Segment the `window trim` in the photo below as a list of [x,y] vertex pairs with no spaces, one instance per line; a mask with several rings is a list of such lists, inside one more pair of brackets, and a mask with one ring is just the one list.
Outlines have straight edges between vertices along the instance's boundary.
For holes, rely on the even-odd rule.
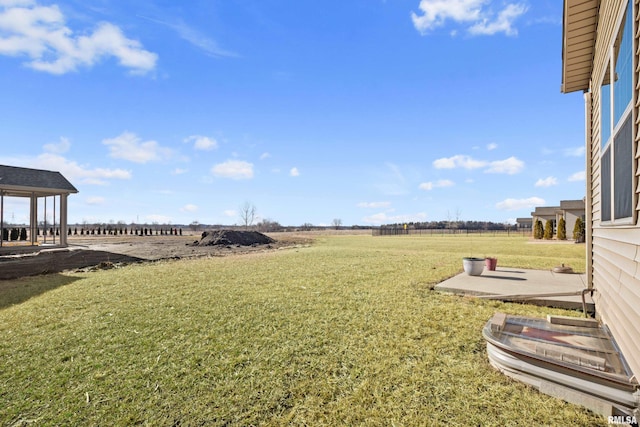
[[[633,29],[635,25],[634,8],[633,1],[629,0],[622,5],[612,37],[608,44],[608,51],[603,74],[598,87],[600,99],[600,154],[599,158],[600,164],[600,210],[600,224],[604,226],[623,226],[634,225],[637,219],[636,204],[636,164],[634,148],[635,142],[634,107],[636,98],[635,79],[635,62],[636,38]],[[615,116],[615,82],[611,80],[615,73],[615,41],[624,22],[627,9],[632,13],[630,22],[632,26],[631,35],[631,80],[632,93],[631,99],[620,116],[618,122],[614,124]],[[615,152],[614,141],[627,119],[631,120],[631,182],[631,214],[627,217],[615,218]],[[603,220],[603,177],[602,173],[603,169],[602,162],[605,152],[609,151],[610,167],[610,187],[609,191],[610,199],[609,203],[610,211],[608,220]],[[609,129],[607,142],[602,140],[603,131],[602,88],[607,74],[609,78]]]

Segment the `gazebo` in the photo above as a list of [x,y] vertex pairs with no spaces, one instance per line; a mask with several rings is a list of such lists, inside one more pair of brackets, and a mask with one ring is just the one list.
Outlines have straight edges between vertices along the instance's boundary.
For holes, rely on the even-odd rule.
[[[32,246],[37,244],[38,226],[38,199],[44,199],[45,219],[45,229],[46,227],[46,209],[47,198],[52,197],[53,221],[52,227],[59,226],[59,237],[58,246],[67,246],[67,196],[78,191],[60,172],[0,165],[0,231],[4,236],[5,220],[5,197],[29,198],[29,239]],[[0,238],[0,248],[4,239]],[[56,199],[59,200],[56,208]],[[56,215],[58,220],[56,225]]]

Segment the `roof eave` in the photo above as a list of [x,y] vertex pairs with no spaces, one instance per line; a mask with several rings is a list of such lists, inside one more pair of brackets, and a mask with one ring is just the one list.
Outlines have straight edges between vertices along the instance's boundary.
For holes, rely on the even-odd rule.
[[48,196],[66,194],[74,194],[79,192],[74,186],[73,190],[69,189],[44,188],[24,186],[10,185],[0,185],[0,190],[6,195],[18,195],[18,194],[26,196],[33,193],[37,196]]
[[561,93],[568,93],[581,90],[586,92],[589,88],[593,65],[593,59],[595,47],[596,33],[600,0],[564,0],[563,9],[562,68],[562,76]]

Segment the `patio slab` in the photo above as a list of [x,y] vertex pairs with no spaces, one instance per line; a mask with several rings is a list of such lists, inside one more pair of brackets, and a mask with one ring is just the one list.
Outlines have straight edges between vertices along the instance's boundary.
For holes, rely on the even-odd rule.
[[[489,297],[504,301],[516,301],[543,306],[582,310],[582,298],[579,293],[587,288],[586,274],[576,274],[556,273],[550,270],[534,270],[504,267],[491,271],[486,270],[479,276],[470,276],[463,273],[446,280],[435,286],[435,290],[463,295],[485,298]],[[594,304],[591,296],[588,292],[585,296],[587,312],[594,313]],[[573,295],[566,295],[560,296],[552,294],[564,294],[577,293]]]

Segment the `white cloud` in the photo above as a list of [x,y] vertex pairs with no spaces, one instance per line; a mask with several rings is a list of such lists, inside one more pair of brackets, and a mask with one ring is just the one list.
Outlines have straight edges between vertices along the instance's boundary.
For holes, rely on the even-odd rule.
[[586,179],[586,175],[585,171],[579,171],[581,172],[577,172],[568,177],[568,181],[570,182],[585,181]]
[[452,169],[460,167],[466,169],[475,169],[483,167],[487,165],[487,162],[483,161],[475,160],[469,156],[465,155],[457,155],[447,158],[442,158],[438,159],[433,162],[433,166],[437,169]]
[[489,143],[486,148],[488,151],[492,151],[498,148],[498,144],[496,143]]
[[81,35],[75,35],[65,22],[65,18],[57,5],[41,6],[35,2],[25,1],[3,1],[0,6],[0,55],[29,58],[25,65],[36,70],[58,75],[77,70],[81,66],[90,67],[103,59],[112,57],[118,60],[119,64],[137,74],[147,73],[155,68],[158,55],[144,49],[139,41],[127,38],[119,27],[107,22],[100,23],[91,33],[85,32]]
[[53,143],[45,144],[43,147],[44,150],[51,153],[60,154],[67,152],[70,148],[71,144],[69,140],[65,137],[61,137],[58,143]]
[[109,147],[110,155],[113,158],[122,159],[137,163],[146,163],[152,161],[159,161],[167,158],[172,154],[172,150],[160,146],[157,142],[152,140],[148,141],[142,141],[136,134],[129,132],[124,132],[117,137],[103,140],[103,144]]
[[194,28],[181,21],[171,23],[139,15],[142,18],[167,27],[177,32],[178,35],[184,40],[203,51],[208,55],[214,57],[238,57],[236,53],[222,49],[215,40],[211,39]]
[[85,203],[89,205],[102,205],[105,203],[105,199],[104,197],[96,196],[90,196],[92,197],[88,197],[85,199]]
[[172,171],[171,172],[172,175],[179,175],[184,174],[188,172],[188,169],[178,168],[177,168]]
[[496,161],[491,162],[489,168],[485,170],[485,173],[503,173],[511,175],[519,173],[524,167],[524,162],[513,156],[509,158],[504,160]]
[[195,212],[198,210],[198,206],[193,204],[188,204],[179,209],[183,212]]
[[564,155],[568,157],[583,157],[585,154],[585,146],[580,146],[578,147],[568,148],[564,150]]
[[500,210],[512,210],[529,209],[533,208],[537,206],[541,206],[545,205],[545,200],[541,198],[537,197],[532,197],[524,199],[519,199],[509,198],[502,201],[496,204],[496,208]]
[[426,191],[429,191],[435,188],[442,188],[454,186],[455,184],[453,181],[444,179],[446,180],[439,180],[435,182],[426,182],[419,184],[419,188]]
[[517,30],[512,26],[515,20],[527,11],[527,7],[523,4],[508,4],[496,17],[492,16],[485,18],[471,26],[468,30],[471,35],[493,35],[502,32],[507,36],[517,35]]
[[383,208],[388,207],[392,204],[389,202],[386,201],[382,202],[359,202],[357,206],[361,208]]
[[463,168],[469,170],[488,167],[484,172],[487,173],[498,173],[515,174],[521,171],[524,167],[524,162],[513,156],[504,160],[493,161],[489,162],[481,160],[477,160],[467,155],[456,155],[451,157],[436,159],[432,164],[437,169],[448,169]]
[[131,179],[132,175],[130,171],[120,169],[90,168],[84,165],[81,165],[60,155],[51,153],[43,153],[36,157],[8,158],[0,158],[0,163],[26,167],[38,169],[51,170],[53,164],[58,171],[74,185],[80,183],[85,184],[104,185],[108,184],[108,180],[114,179],[125,180]]
[[383,224],[394,223],[404,223],[425,221],[427,218],[427,214],[422,212],[414,214],[410,214],[390,215],[385,212],[380,213],[365,217],[363,220],[365,223],[377,225]]
[[238,216],[238,214],[236,210],[226,210],[223,212],[224,216],[232,218]]
[[553,177],[554,176],[549,176],[549,177],[542,179],[538,179],[536,183],[535,182],[535,187],[549,187],[557,185],[557,178]]
[[264,160],[271,157],[271,154],[267,152],[263,153],[260,157],[260,160]]
[[234,160],[227,160],[229,161],[214,165],[211,170],[212,174],[219,177],[234,179],[238,180],[243,179],[252,179],[254,174],[253,168],[253,164],[244,161]]
[[[528,10],[523,3],[507,3],[503,9],[496,13],[492,7],[490,0],[421,0],[418,6],[422,14],[418,15],[412,11],[411,15],[414,26],[422,35],[445,25],[448,20],[466,26],[468,32],[473,35],[492,35],[503,31],[507,35],[516,35],[517,31],[513,26],[514,21]],[[454,37],[457,33],[456,29],[449,33]]]
[[298,169],[296,168],[298,167],[293,167],[290,171],[290,176],[294,177],[298,177],[300,174]]
[[193,142],[194,149],[198,150],[209,151],[217,148],[218,144],[216,140],[205,136],[197,135],[193,135],[184,139],[184,142],[187,143]]

